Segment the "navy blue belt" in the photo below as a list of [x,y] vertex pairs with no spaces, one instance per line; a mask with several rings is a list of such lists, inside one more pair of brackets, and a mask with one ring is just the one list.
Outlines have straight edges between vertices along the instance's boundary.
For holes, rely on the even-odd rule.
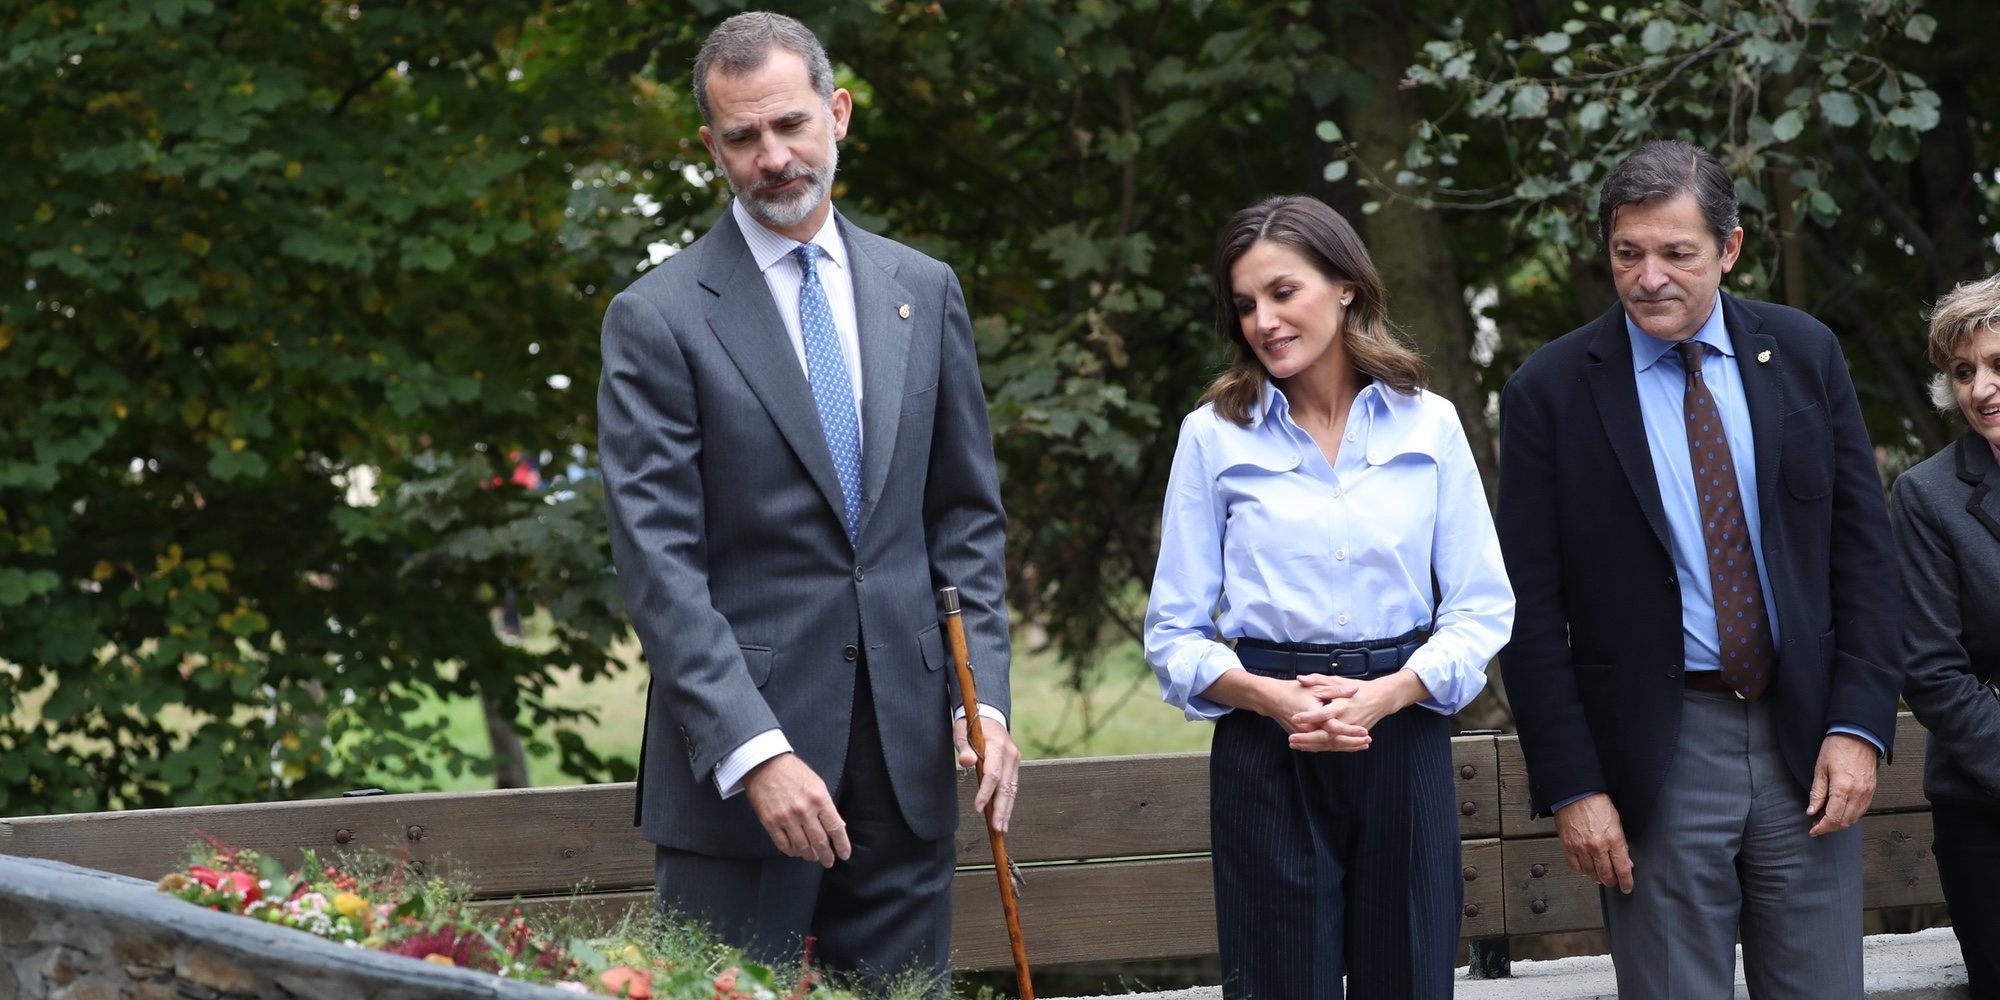
[[1235,649],[1238,660],[1248,671],[1261,676],[1286,679],[1311,673],[1366,679],[1393,673],[1402,667],[1430,636],[1429,630],[1420,628],[1394,638],[1347,644],[1282,643],[1246,637],[1238,639]]

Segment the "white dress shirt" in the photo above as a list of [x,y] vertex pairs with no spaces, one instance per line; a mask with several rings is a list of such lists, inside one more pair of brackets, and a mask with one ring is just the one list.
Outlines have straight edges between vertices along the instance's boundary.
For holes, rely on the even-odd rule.
[[[803,276],[797,259],[791,255],[802,243],[759,224],[744,208],[739,198],[731,201],[731,211],[774,300],[802,369],[809,375],[799,313],[799,302]],[[839,338],[855,404],[857,420],[862,411],[863,396],[860,346],[849,251],[841,237],[832,211],[810,241],[823,251],[817,267]]]
[[1509,638],[1515,605],[1479,474],[1453,405],[1429,391],[1407,396],[1374,382],[1363,388],[1352,404],[1335,463],[1330,465],[1315,440],[1292,420],[1284,392],[1267,383],[1249,426],[1236,425],[1204,405],[1183,421],[1164,506],[1160,552],[1145,624],[1146,655],[1167,701],[1193,720],[1215,719],[1231,709],[1201,696],[1221,675],[1241,667],[1233,649],[1219,640],[1249,637],[1278,642],[1353,643],[1397,637],[1421,626],[1435,634],[1406,664],[1431,693],[1422,706],[1445,715],[1461,710],[1485,687],[1485,666]]

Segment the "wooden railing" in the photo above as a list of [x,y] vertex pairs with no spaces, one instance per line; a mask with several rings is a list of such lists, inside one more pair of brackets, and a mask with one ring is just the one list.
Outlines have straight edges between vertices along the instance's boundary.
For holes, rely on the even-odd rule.
[[[633,828],[631,784],[498,791],[388,795],[251,805],[194,807],[0,820],[0,853],[47,858],[151,879],[185,864],[190,843],[202,834],[293,862],[305,847],[327,855],[347,847],[403,852],[417,865],[449,865],[473,885],[478,898],[542,907],[584,904],[608,909],[650,905],[654,850]],[[1216,948],[1208,844],[1208,773],[1205,753],[1033,761],[1022,765],[1020,798],[1007,842],[1023,872],[1022,921],[1035,964],[1130,961],[1211,954]],[[1513,735],[1455,737],[1452,773],[1458,790],[1465,887],[1462,937],[1478,941],[1593,928],[1601,924],[1596,886],[1567,869],[1551,821],[1529,818],[1525,766]],[[1882,770],[1873,806],[1864,820],[1864,905],[1870,909],[1940,902],[1927,803],[1921,794],[1923,732],[1906,713],[1898,722],[1896,765]],[[968,969],[1006,967],[1009,953],[985,836],[969,805],[969,782],[963,791],[953,945],[955,965]]]

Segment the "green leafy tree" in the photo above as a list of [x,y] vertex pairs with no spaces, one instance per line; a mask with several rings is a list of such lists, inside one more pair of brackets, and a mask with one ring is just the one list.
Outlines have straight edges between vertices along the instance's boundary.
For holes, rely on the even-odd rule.
[[[1749,239],[1745,259],[1729,280],[1732,290],[1797,305],[1829,322],[1844,339],[1876,440],[1905,455],[1929,452],[1950,434],[1927,404],[1920,332],[1927,303],[1955,283],[1987,272],[1994,256],[1978,222],[1993,210],[1992,146],[1975,111],[1988,87],[1978,69],[1979,6],[1898,0],[1707,0],[1626,5],[1536,4],[1503,30],[1479,35],[1465,25],[1424,45],[1409,79],[1453,99],[1450,109],[1421,124],[1404,154],[1384,161],[1348,154],[1376,201],[1444,212],[1505,213],[1525,263],[1481,276],[1514,299],[1573,300],[1572,326],[1613,300],[1596,232],[1596,192],[1611,167],[1640,142],[1663,137],[1686,138],[1714,150],[1736,176]],[[1518,358],[1564,327],[1510,330],[1508,354]]]
[[[385,773],[424,785],[429,761],[487,767],[410,715],[427,695],[475,693],[537,725],[569,718],[542,699],[556,669],[601,672],[618,626],[594,484],[562,482],[535,494],[506,485],[519,453],[564,455],[585,442],[595,353],[589,318],[601,307],[606,259],[564,246],[577,170],[615,142],[591,127],[631,107],[628,87],[593,70],[624,38],[617,5],[408,3],[388,6],[162,0],[15,5],[0,53],[0,254],[0,376],[9,386],[0,472],[0,810],[15,813],[240,799],[341,789]],[[499,640],[488,618],[508,589],[557,613],[550,648],[535,653]],[[573,774],[621,774],[570,735],[559,748]]]

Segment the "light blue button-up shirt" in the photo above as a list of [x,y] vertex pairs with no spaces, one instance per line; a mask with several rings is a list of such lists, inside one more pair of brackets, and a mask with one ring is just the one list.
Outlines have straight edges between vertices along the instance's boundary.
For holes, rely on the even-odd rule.
[[[1184,419],[1163,510],[1161,548],[1145,623],[1145,651],[1167,701],[1195,720],[1215,719],[1231,709],[1201,696],[1223,673],[1241,667],[1232,648],[1218,639],[1248,637],[1280,642],[1349,643],[1391,638],[1434,623],[1435,636],[1406,663],[1431,693],[1422,706],[1447,715],[1464,707],[1486,686],[1485,667],[1509,637],[1515,607],[1479,474],[1453,405],[1431,392],[1407,396],[1372,382],[1353,401],[1335,463],[1329,465],[1316,441],[1292,420],[1284,393],[1267,383],[1249,427],[1233,424],[1205,405]],[[1433,606],[1433,572],[1439,599]]]
[[[1686,371],[1673,341],[1655,338],[1638,328],[1627,315],[1625,320],[1632,347],[1639,400],[1653,466],[1669,528],[1673,557],[1681,592],[1686,671],[1720,670],[1720,656],[1713,588],[1685,428]],[[1753,429],[1732,340],[1727,330],[1718,292],[1715,306],[1693,340],[1706,346],[1701,376],[1720,413],[1736,473],[1738,489],[1760,581],[1774,649],[1782,649],[1781,627],[1763,551]],[[1833,726],[1828,732],[1860,736],[1881,751],[1882,741],[1866,731],[1847,726]],[[1778,683],[1782,683],[1783,662],[1779,663]]]
[[[1678,342],[1652,337],[1633,324],[1628,314],[1625,321],[1631,343],[1640,408],[1669,531],[1672,555],[1681,589],[1685,670],[1720,670],[1720,656],[1713,588],[1699,499],[1695,490],[1685,422],[1686,370],[1675,348]],[[1759,576],[1774,649],[1781,648],[1781,630],[1763,551],[1753,429],[1732,342],[1724,322],[1718,293],[1717,304],[1692,340],[1705,345],[1702,378],[1721,416],[1737,479],[1737,487]]]

